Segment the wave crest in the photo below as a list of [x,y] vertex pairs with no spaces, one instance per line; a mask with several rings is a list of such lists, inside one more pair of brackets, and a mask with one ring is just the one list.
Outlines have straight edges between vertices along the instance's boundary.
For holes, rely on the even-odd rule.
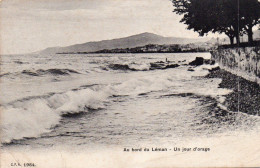
[[[115,84],[86,86],[68,91],[63,93],[54,93],[43,96],[31,97],[16,101],[1,107],[3,118],[1,125],[3,135],[2,142],[8,143],[15,139],[21,139],[27,137],[36,137],[41,135],[42,133],[50,131],[52,127],[58,124],[61,118],[65,116],[74,116],[81,113],[86,113],[92,110],[104,109],[106,105],[112,102],[113,97],[120,96],[138,96],[147,95],[144,93],[149,93],[158,91],[167,92],[167,94],[175,94],[190,93],[184,96],[197,95],[213,97],[223,103],[223,95],[229,94],[231,90],[217,88],[222,79],[193,79],[193,75],[201,76],[205,75],[206,70],[200,69],[194,72],[190,72],[185,69],[181,70],[178,74],[170,73],[160,73],[156,72],[151,75],[141,76]],[[187,86],[184,89],[183,85]]]
[[26,76],[33,77],[37,77],[46,75],[59,76],[67,76],[73,74],[80,74],[80,73],[74,70],[68,69],[57,69],[53,68],[55,69],[46,69],[48,70],[39,69],[35,71],[31,70],[24,70],[19,72],[9,73],[0,74],[0,79],[1,77],[10,78],[14,78]]
[[34,76],[39,76],[48,74],[55,75],[69,75],[71,73],[79,74],[80,73],[74,70],[68,69],[48,69],[46,70],[40,69],[36,70],[35,72],[27,70],[22,71],[23,74]]

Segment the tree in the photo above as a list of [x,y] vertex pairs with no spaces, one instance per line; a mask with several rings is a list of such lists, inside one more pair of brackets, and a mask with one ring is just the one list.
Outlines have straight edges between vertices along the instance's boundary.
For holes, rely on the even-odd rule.
[[209,32],[217,33],[225,33],[230,39],[230,43],[233,44],[235,36],[237,43],[240,43],[239,36],[246,32],[249,37],[249,41],[252,41],[252,30],[253,26],[259,23],[259,16],[260,9],[258,0],[172,0],[173,5],[175,8],[173,12],[175,12],[180,15],[184,15],[180,22],[182,22],[188,25],[187,29],[192,29],[197,32],[198,32],[201,37]]
[[[239,7],[239,1],[241,0],[220,0],[216,2],[218,6],[217,10],[217,14],[216,16],[218,21],[217,23],[217,27],[218,25],[217,31],[221,33],[224,33],[230,37],[229,34],[232,34],[233,39],[235,36],[237,44],[241,43],[240,42],[240,35],[244,34],[243,33],[243,28],[240,24]],[[231,44],[233,44],[232,41]]]
[[258,24],[260,23],[260,2],[257,0],[239,0],[239,11],[240,19],[241,17],[240,23],[244,31],[247,33],[248,37],[248,42],[251,43],[253,42],[253,27]]

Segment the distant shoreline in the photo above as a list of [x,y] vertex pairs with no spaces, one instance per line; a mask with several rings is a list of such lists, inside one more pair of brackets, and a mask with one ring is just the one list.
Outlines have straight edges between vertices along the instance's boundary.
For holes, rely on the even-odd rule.
[[149,53],[147,54],[152,53],[150,54],[157,53],[206,53],[211,51],[183,51],[181,52],[81,52],[73,53],[75,52],[71,53],[70,52],[66,53],[55,53],[58,54],[145,54]]

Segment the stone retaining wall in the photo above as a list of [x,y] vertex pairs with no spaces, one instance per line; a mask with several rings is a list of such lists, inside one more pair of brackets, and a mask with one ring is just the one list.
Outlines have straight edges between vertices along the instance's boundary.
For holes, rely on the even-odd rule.
[[260,84],[260,46],[256,47],[252,47],[238,48],[218,49],[211,52],[212,58],[214,60],[219,64],[220,68],[221,68],[234,74],[242,77],[246,79],[257,83]]

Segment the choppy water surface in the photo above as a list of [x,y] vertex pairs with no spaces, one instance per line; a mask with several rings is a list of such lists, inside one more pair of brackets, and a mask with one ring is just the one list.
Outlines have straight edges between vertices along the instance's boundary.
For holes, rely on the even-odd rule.
[[[210,53],[183,53],[181,54],[108,54],[70,55],[29,55],[3,56],[1,66],[1,101],[2,121],[1,125],[2,133],[2,143],[4,147],[23,147],[27,146],[41,148],[72,147],[87,148],[99,146],[130,146],[178,144],[180,142],[200,137],[204,138],[235,135],[242,133],[259,131],[260,120],[258,116],[252,116],[242,113],[236,113],[225,110],[223,106],[224,96],[233,90],[218,88],[221,79],[214,78],[210,79],[203,78],[212,66],[204,65],[194,68],[195,71],[189,71],[186,64],[198,57],[210,58]],[[179,64],[180,66],[168,69],[152,69],[151,64],[160,61],[165,61],[166,57],[170,64]]]

